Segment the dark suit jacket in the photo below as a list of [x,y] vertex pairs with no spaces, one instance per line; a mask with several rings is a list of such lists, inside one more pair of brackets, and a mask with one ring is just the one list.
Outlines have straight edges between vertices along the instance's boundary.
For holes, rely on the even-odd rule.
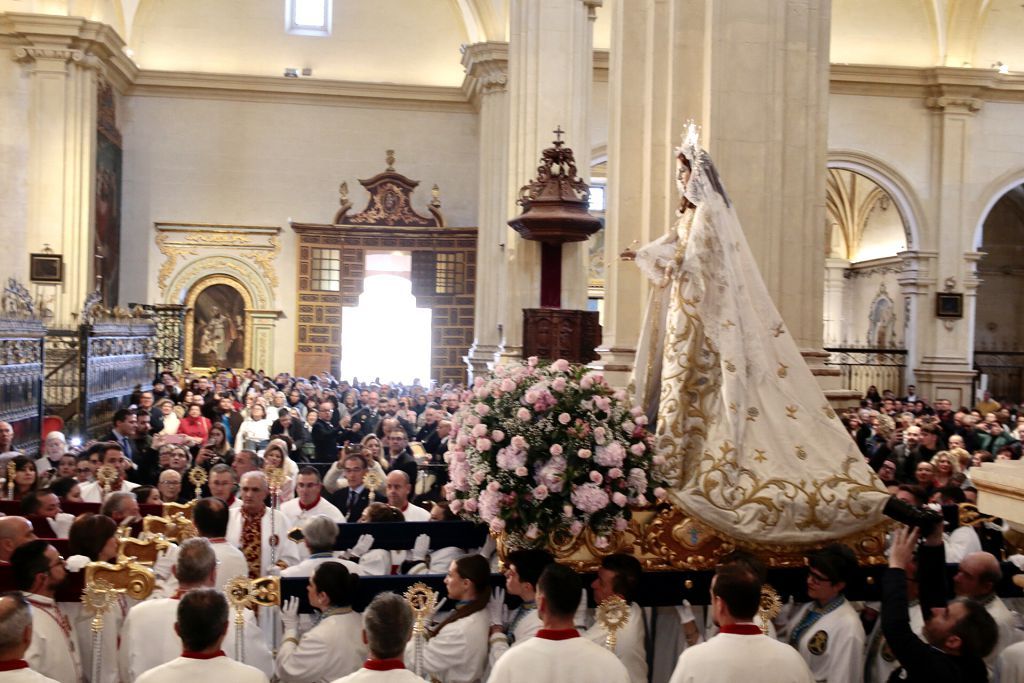
[[316,461],[332,462],[337,460],[338,455],[337,453],[338,449],[337,442],[338,430],[330,423],[318,419],[313,425],[312,430],[312,439],[315,450]]
[[[298,419],[293,417],[288,430],[288,435],[292,440],[295,446],[295,450],[299,451],[308,438],[306,430]],[[269,432],[272,438],[285,432],[279,419],[273,422]]]
[[346,521],[351,523],[358,522],[363,512],[369,503],[369,489],[364,486],[363,490],[359,493],[354,505],[350,507],[349,505],[350,487],[341,488],[325,497],[340,510],[345,517]]
[[391,462],[389,452],[385,452],[384,455],[391,463],[387,469],[388,472],[395,470],[403,470],[408,476],[410,482],[414,488],[417,480],[418,468],[416,460],[407,448],[399,454],[395,460]]
[[[118,435],[113,430],[103,435],[100,441],[107,441],[117,443],[121,446],[122,442]],[[130,451],[126,452],[126,456],[133,460],[134,462],[138,454],[138,448],[134,439],[127,439],[130,445]]]

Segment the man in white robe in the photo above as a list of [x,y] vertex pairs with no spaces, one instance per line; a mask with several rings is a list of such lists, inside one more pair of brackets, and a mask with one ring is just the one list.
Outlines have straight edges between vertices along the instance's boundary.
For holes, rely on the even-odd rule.
[[536,604],[536,587],[543,570],[555,560],[546,550],[526,549],[509,552],[505,562],[506,591],[522,599],[522,604],[509,614],[504,608],[505,591],[496,588],[489,607],[491,617],[489,661],[490,669],[512,647],[520,644],[534,636],[543,626]]
[[580,580],[572,570],[563,565],[551,564],[543,572],[538,582],[537,591],[538,610],[543,626],[534,636],[510,648],[495,664],[488,683],[591,683],[597,681],[604,683],[627,683],[633,680],[623,663],[607,649],[580,635],[574,627],[574,618],[581,586]]
[[1006,648],[1024,639],[1024,634],[1016,628],[1016,617],[995,593],[995,589],[1002,577],[1001,569],[998,560],[991,554],[983,551],[967,554],[959,564],[959,568],[953,579],[956,596],[970,598],[982,603],[995,621],[998,628],[999,637],[991,653],[985,657],[985,662],[991,676],[999,655]]
[[834,544],[808,556],[808,596],[813,600],[798,610],[787,631],[790,644],[796,647],[813,674],[813,680],[819,682],[842,681],[846,683],[862,683],[864,676],[864,656],[865,634],[858,615],[843,593],[848,580],[857,569],[857,561],[851,550],[845,546]]
[[[604,557],[595,579],[591,585],[595,602],[599,605],[608,598],[614,596],[620,597],[628,602],[630,611],[628,620],[624,627],[618,630],[616,639],[615,654],[626,667],[632,683],[646,683],[648,675],[648,669],[646,657],[646,625],[643,611],[633,599],[642,575],[642,568],[637,558],[627,555],[617,554]],[[582,636],[604,647],[608,634],[607,630],[599,623],[594,623]]]
[[1011,683],[1019,681],[1024,681],[1024,642],[1019,642],[1004,649],[997,659],[997,663],[995,667],[993,678],[994,683]]
[[[315,468],[306,466],[302,468],[296,476],[295,489],[295,497],[281,505],[281,511],[289,520],[290,528],[304,528],[307,522],[315,517],[322,515],[330,519],[336,524],[345,522],[344,516],[337,507],[322,497],[322,485],[319,473]],[[297,552],[300,560],[306,558],[309,554],[305,545],[300,543],[297,547]]]
[[338,562],[347,568],[349,572],[356,574],[362,574],[362,570],[359,564],[337,557],[333,549],[338,535],[338,529],[337,522],[325,516],[321,515],[307,520],[304,528],[302,545],[306,550],[306,558],[294,565],[282,570],[281,576],[294,578],[312,576],[318,566],[325,562],[331,561]]
[[221,588],[234,578],[248,576],[248,567],[245,557],[239,549],[227,542],[226,536],[229,517],[228,507],[223,499],[211,496],[199,500],[193,509],[193,519],[198,535],[210,541],[217,559],[217,580]]
[[412,611],[403,598],[393,593],[385,592],[377,595],[364,612],[362,636],[369,649],[369,657],[359,670],[333,683],[422,683],[423,679],[405,668],[403,658],[407,644],[412,634],[414,619]]
[[[205,538],[193,538],[182,543],[175,571],[179,584],[178,591],[174,597],[148,600],[133,607],[129,612],[122,629],[119,662],[122,680],[133,681],[142,673],[175,659],[180,654],[177,639],[173,637],[180,599],[191,591],[217,587],[217,572],[216,557],[210,543]],[[263,634],[251,612],[247,609],[244,613],[244,662],[255,666],[268,676],[273,672],[273,662]],[[237,659],[234,615],[228,625],[228,655]]]
[[711,586],[713,620],[719,628],[719,633],[705,642],[686,649],[681,655],[669,683],[695,683],[714,680],[729,681],[757,681],[765,683],[812,683],[814,680],[808,667],[796,650],[764,634],[759,626],[753,622],[759,608],[762,583],[757,575],[741,564],[729,564],[718,567]]
[[[112,441],[109,446],[100,455],[100,466],[108,465],[114,468],[117,474],[115,479],[110,485],[110,492],[131,492],[140,485],[125,480],[125,476],[129,463],[121,447]],[[97,481],[80,484],[80,494],[83,502],[102,503],[104,498],[104,487]]]
[[389,505],[395,507],[402,512],[405,521],[416,522],[430,521],[430,514],[426,509],[410,503],[410,497],[412,493],[412,486],[407,473],[402,470],[396,469],[389,472],[386,479],[386,492]]
[[223,594],[214,589],[196,589],[183,596],[175,610],[174,632],[180,637],[180,656],[153,668],[133,679],[137,683],[180,683],[186,681],[210,681],[228,683],[268,683],[268,677],[257,668],[231,660],[221,648],[224,640],[230,636],[228,626],[230,622],[227,602]]
[[41,540],[32,540],[14,551],[11,561],[17,586],[32,607],[32,640],[24,656],[31,669],[62,683],[79,683],[82,679],[82,670],[71,623],[55,601],[56,590],[66,579],[67,575],[64,560],[54,547]]
[[287,541],[288,519],[279,511],[265,506],[264,502],[269,490],[265,475],[260,471],[244,473],[240,486],[242,505],[238,508],[230,510],[226,538],[245,555],[249,568],[249,578],[268,575],[272,566],[283,568],[298,563],[298,554],[294,543]]
[[211,468],[209,473],[208,486],[211,496],[216,497],[224,501],[230,510],[241,506],[241,500],[236,497],[237,479],[235,472],[228,464],[220,463]]
[[33,615],[29,602],[15,592],[0,597],[0,655],[0,683],[58,683],[55,680],[30,669],[25,657],[32,639],[32,627]]

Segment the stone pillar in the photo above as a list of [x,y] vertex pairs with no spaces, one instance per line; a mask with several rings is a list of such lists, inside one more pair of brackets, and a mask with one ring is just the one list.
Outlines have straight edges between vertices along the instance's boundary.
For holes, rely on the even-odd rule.
[[903,263],[898,279],[904,302],[905,325],[904,344],[907,351],[905,377],[905,385],[917,384],[919,393],[924,390],[916,376],[916,370],[920,365],[921,354],[923,339],[932,333],[935,322],[934,315],[935,269],[938,255],[935,251],[903,251],[898,255]]
[[[534,177],[541,153],[555,138],[554,131],[559,126],[566,131],[565,141],[574,151],[579,176],[589,180],[590,146],[588,120],[593,65],[592,44],[593,17],[602,0],[511,0],[508,77],[510,116],[508,147],[508,172],[509,196],[517,199],[519,188]],[[520,238],[511,228],[507,228],[504,240],[508,275],[500,315],[504,336],[499,354],[500,358],[514,360],[522,356],[522,309],[539,306],[540,245]],[[564,244],[562,254],[562,308],[581,309],[586,307],[587,267],[587,243]],[[512,217],[519,207],[513,205],[506,220]]]
[[487,372],[493,365],[501,348],[503,320],[501,313],[506,295],[506,272],[505,255],[508,232],[507,222],[513,214],[514,201],[510,194],[509,171],[509,99],[507,86],[508,64],[508,44],[500,42],[470,44],[464,51],[462,63],[470,80],[471,96],[480,113],[478,234],[477,247],[477,265],[483,276],[477,278],[474,320],[474,342],[465,358],[471,381],[475,375]]
[[622,369],[635,342],[640,322],[625,306],[643,306],[647,286],[630,273],[631,264],[615,263],[619,253],[634,239],[643,243],[658,236],[671,225],[677,200],[672,152],[689,117],[702,125],[702,143],[713,156],[741,220],[767,286],[790,332],[826,389],[838,386],[838,371],[823,366],[822,335],[823,287],[807,288],[807,282],[820,282],[825,264],[825,201],[829,18],[829,0],[641,0],[617,12],[613,33],[609,151],[609,211],[607,300],[621,302],[605,309],[609,329],[602,361]]
[[[44,244],[63,256],[64,278],[53,303],[53,324],[72,324],[72,313],[79,313],[86,295],[95,289],[93,177],[95,173],[97,74],[101,69],[116,82],[124,84],[126,70],[132,68],[121,51],[124,42],[107,26],[77,17],[7,13],[0,16],[0,33],[14,44],[9,53],[21,66],[28,82],[28,105],[23,134],[28,143],[25,203],[25,242],[30,251],[40,251]],[[15,257],[28,259],[23,252]]]
[[246,309],[247,319],[251,321],[251,331],[252,337],[249,341],[251,352],[251,366],[266,371],[269,375],[274,375],[274,343],[276,322],[281,312],[274,310],[260,310]]
[[851,263],[845,259],[831,257],[826,259],[825,268],[824,303],[824,345],[829,347],[844,346],[849,342],[847,327],[843,318],[845,310],[844,297],[847,281],[845,277],[846,271]]
[[[935,224],[933,249],[936,253],[932,275],[933,288],[928,298],[921,302],[923,311],[916,318],[923,324],[916,345],[920,355],[914,373],[919,394],[930,400],[947,397],[956,405],[974,405],[971,389],[974,377],[973,354],[977,278],[976,267],[979,256],[973,249],[972,236],[962,227],[970,223],[969,209],[962,190],[968,184],[966,159],[971,159],[971,138],[974,115],[984,103],[974,95],[976,86],[965,80],[962,84],[958,70],[949,70],[951,74],[944,74],[925,103],[933,113],[932,130],[933,201],[929,209]],[[935,314],[935,292],[963,293],[963,317],[959,319],[939,319]]]

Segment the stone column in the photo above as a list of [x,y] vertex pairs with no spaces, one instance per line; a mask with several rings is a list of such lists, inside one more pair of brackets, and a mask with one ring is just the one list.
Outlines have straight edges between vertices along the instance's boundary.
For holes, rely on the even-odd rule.
[[251,352],[251,366],[263,370],[272,375],[275,371],[274,367],[274,346],[275,328],[280,312],[275,310],[262,310],[246,309],[246,316],[251,322],[251,331],[252,337],[249,341]]
[[903,251],[898,255],[903,263],[898,279],[904,302],[905,316],[904,344],[907,351],[905,375],[905,385],[918,384],[919,393],[924,390],[916,376],[916,370],[920,365],[921,354],[923,339],[931,333],[934,321],[935,268],[938,255],[935,251]]
[[846,271],[850,264],[849,260],[831,257],[826,259],[825,268],[824,307],[824,345],[829,347],[845,345],[849,341],[848,334],[843,318],[845,309],[844,302],[844,297],[847,281],[845,277]]
[[[534,177],[541,153],[555,138],[554,131],[559,126],[566,131],[565,141],[574,151],[579,176],[589,181],[590,143],[588,121],[593,64],[592,45],[592,21],[603,0],[511,0],[508,78],[510,112],[508,174],[509,196],[516,198],[521,187]],[[539,306],[540,246],[523,238],[507,227],[505,239],[508,277],[500,315],[504,336],[499,356],[510,361],[522,356],[522,309]],[[586,242],[563,245],[562,258],[562,308],[581,309],[586,307],[587,265]],[[513,206],[506,220],[512,217],[519,207]]]
[[[974,405],[971,389],[974,377],[973,354],[977,278],[976,267],[979,256],[973,249],[972,236],[962,228],[970,222],[968,207],[962,189],[968,185],[966,160],[971,158],[971,138],[974,115],[984,103],[975,96],[975,86],[966,81],[961,84],[961,75],[952,69],[940,75],[941,80],[925,103],[933,111],[932,134],[933,200],[928,212],[933,215],[935,244],[930,245],[936,254],[932,276],[933,289],[923,302],[917,320],[923,325],[915,346],[920,355],[914,373],[919,394],[930,400],[947,397],[956,405]],[[959,319],[939,319],[935,314],[935,292],[963,293],[963,317]]]
[[[823,366],[822,335],[823,287],[808,288],[806,283],[821,282],[825,257],[824,219],[828,82],[829,0],[642,0],[616,14],[620,26],[613,26],[612,105],[609,150],[609,225],[606,259],[613,272],[609,277],[607,300],[642,305],[646,286],[629,273],[629,264],[616,267],[611,262],[632,239],[644,242],[661,234],[673,219],[675,198],[673,149],[689,117],[702,125],[702,143],[712,154],[739,215],[768,288],[798,346],[827,388],[837,383],[838,372]],[[636,340],[637,317],[624,310],[613,310],[605,316],[613,332],[601,361],[621,367]],[[641,180],[620,177],[618,182],[639,185],[619,191],[611,177],[617,168],[620,174],[641,174]],[[640,200],[631,206],[626,202],[639,191]],[[637,228],[624,227],[637,220]]]
[[470,94],[480,112],[478,232],[477,251],[478,274],[475,294],[474,341],[465,359],[472,382],[474,375],[485,373],[493,366],[501,347],[503,322],[501,313],[506,293],[506,241],[509,237],[507,222],[512,215],[514,205],[509,180],[509,99],[507,86],[508,64],[508,43],[489,42],[470,45],[464,50],[462,62],[470,81]]

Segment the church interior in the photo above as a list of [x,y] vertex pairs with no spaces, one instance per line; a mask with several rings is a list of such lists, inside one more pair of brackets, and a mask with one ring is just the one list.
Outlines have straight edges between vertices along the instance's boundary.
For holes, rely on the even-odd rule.
[[[108,427],[128,396],[164,373],[216,375],[218,368],[410,385],[458,387],[544,351],[584,363],[623,390],[635,376],[651,283],[635,262],[639,249],[673,232],[681,207],[677,149],[691,120],[715,163],[771,300],[831,408],[853,417],[866,395],[970,408],[990,403],[1024,420],[1024,313],[1014,303],[1024,278],[1024,4],[1010,0],[0,0],[0,230],[7,253],[0,279],[6,287],[0,319],[0,419],[13,425],[17,445],[38,452],[49,418],[76,425],[85,440]],[[539,243],[509,224],[524,212],[523,189],[543,171],[542,154],[569,148],[597,232]],[[981,512],[1006,519],[1024,533],[1024,470],[999,458],[972,478]],[[662,664],[653,680],[667,680],[672,665]]]

